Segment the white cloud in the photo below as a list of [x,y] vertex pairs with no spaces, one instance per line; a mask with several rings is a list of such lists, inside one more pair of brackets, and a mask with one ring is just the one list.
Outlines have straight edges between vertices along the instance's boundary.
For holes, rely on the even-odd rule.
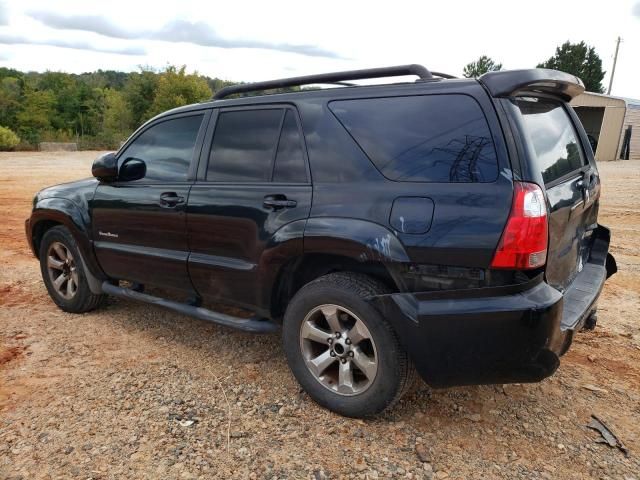
[[245,39],[227,39],[218,35],[213,27],[202,21],[192,21],[176,19],[170,21],[157,30],[133,29],[129,30],[124,29],[102,16],[86,15],[63,15],[49,11],[30,11],[29,16],[54,29],[75,30],[97,33],[106,36],[121,39],[147,39],[174,42],[183,42],[208,47],[230,48],[231,49],[244,48],[274,50],[311,56],[338,58],[338,54],[312,45],[281,43],[275,43],[257,40]]
[[70,49],[89,50],[104,53],[114,53],[124,55],[145,55],[146,51],[144,48],[132,45],[127,47],[120,48],[114,47],[99,47],[84,41],[75,40],[53,39],[48,39],[40,40],[20,35],[15,35],[0,33],[0,44],[11,45],[19,44],[51,46]]

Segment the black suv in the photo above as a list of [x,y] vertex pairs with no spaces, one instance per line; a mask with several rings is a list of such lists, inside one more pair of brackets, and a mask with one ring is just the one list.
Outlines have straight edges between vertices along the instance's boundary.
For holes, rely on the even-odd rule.
[[[137,130],[117,153],[105,154],[93,163],[93,178],[47,188],[37,194],[26,228],[28,241],[40,262],[44,282],[54,302],[66,312],[86,312],[98,306],[107,294],[153,303],[197,318],[248,331],[281,333],[288,363],[298,381],[316,402],[345,416],[377,414],[394,403],[410,385],[415,370],[432,386],[538,381],[554,373],[578,329],[595,326],[596,302],[606,278],[617,270],[609,249],[610,231],[597,223],[600,189],[599,175],[585,131],[567,102],[584,90],[581,79],[561,72],[539,69],[488,73],[477,79],[457,79],[413,65],[292,78],[230,87],[217,92],[213,101],[175,109],[155,117]],[[418,75],[416,82],[364,86],[347,83],[355,79]],[[260,90],[334,82],[342,87],[257,96]],[[213,303],[242,307],[255,315],[238,317],[214,311]]]

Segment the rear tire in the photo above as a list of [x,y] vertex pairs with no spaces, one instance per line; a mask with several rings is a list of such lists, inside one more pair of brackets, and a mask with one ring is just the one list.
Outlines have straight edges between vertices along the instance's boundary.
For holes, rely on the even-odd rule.
[[39,255],[42,277],[49,294],[56,305],[64,311],[72,313],[83,313],[96,309],[105,299],[106,295],[92,293],[85,275],[83,262],[76,241],[65,226],[57,226],[47,230],[40,243]]
[[413,383],[414,369],[395,332],[386,320],[366,299],[370,297],[389,292],[382,284],[365,275],[347,272],[329,274],[312,281],[298,291],[287,307],[283,324],[283,344],[289,366],[297,380],[312,399],[322,406],[339,414],[350,417],[366,417],[380,413],[397,402]]

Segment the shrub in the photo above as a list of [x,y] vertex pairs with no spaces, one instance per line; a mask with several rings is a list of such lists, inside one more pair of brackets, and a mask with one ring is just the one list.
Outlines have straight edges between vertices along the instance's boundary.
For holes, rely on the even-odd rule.
[[71,130],[57,129],[59,130],[49,130],[41,131],[39,137],[39,142],[61,142],[65,143],[72,142],[76,142],[76,137]]
[[102,132],[94,136],[84,136],[79,138],[77,142],[78,146],[78,150],[117,150],[123,142],[127,138],[127,134],[123,133]]
[[13,131],[6,127],[0,126],[0,151],[7,151],[11,150],[15,147],[20,143],[20,139]]

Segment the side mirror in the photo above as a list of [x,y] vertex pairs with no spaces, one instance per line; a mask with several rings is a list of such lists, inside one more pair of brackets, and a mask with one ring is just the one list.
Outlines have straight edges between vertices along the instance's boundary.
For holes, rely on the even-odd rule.
[[101,181],[107,182],[116,180],[118,175],[117,160],[114,152],[110,152],[100,156],[93,162],[92,169],[92,175]]
[[140,159],[131,157],[126,159],[122,164],[118,173],[118,179],[122,181],[131,181],[138,180],[142,178],[146,175],[146,165],[144,161]]

